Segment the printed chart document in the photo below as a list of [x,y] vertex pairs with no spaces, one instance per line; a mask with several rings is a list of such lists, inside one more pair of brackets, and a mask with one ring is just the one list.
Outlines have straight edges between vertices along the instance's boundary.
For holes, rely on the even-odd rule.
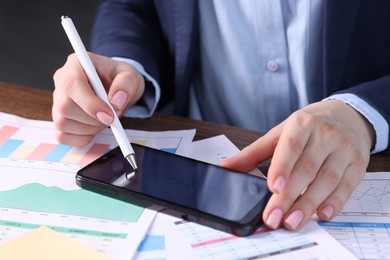
[[[76,148],[60,144],[55,141],[53,122],[29,120],[0,112],[0,244],[23,235],[43,225],[53,230],[64,234],[76,241],[116,259],[130,259],[135,252],[156,215],[156,211],[145,207],[149,205],[134,205],[110,198],[81,189],[75,183],[75,174],[79,169],[107,151],[117,146],[115,139],[108,129],[95,137],[89,145],[83,148]],[[186,148],[191,143],[196,130],[157,132],[149,132],[125,130],[130,140],[145,145],[172,152],[176,152]]]
[[[192,142],[187,150],[179,151],[179,154],[184,156],[208,163],[217,165],[223,160],[233,156],[241,151],[224,135],[216,136]],[[250,172],[250,174],[265,177],[263,173],[257,168]]]
[[239,237],[201,225],[195,223],[184,221],[180,218],[180,214],[168,209],[158,214],[140,247],[137,250],[136,259],[253,259],[301,259],[305,260],[318,259],[330,260],[331,259],[358,259],[342,245],[323,229],[318,224],[314,219],[308,222],[301,231],[297,232],[288,231],[284,229],[273,230],[269,230],[263,226],[258,229],[253,235],[246,237]]
[[[357,259],[356,257],[319,226],[315,220],[310,221],[300,232],[293,232],[282,229],[271,231],[262,226],[253,235],[244,238],[239,237],[194,223],[182,220],[179,213],[165,208],[157,215],[146,236],[137,251],[136,259],[264,259]],[[224,136],[218,136],[194,142],[187,151],[186,156],[216,164],[222,160],[237,153],[239,149]]]
[[200,140],[192,142],[186,150],[180,153],[181,155],[195,159],[201,161],[207,162],[213,164],[217,164],[223,160],[228,158],[236,154],[240,151],[225,135],[220,135]]
[[390,172],[368,172],[365,177],[357,187],[338,215],[331,222],[319,222],[320,225],[360,259],[390,259]]
[[[109,150],[117,146],[115,139],[108,129],[95,137],[87,147],[77,148],[59,144],[55,141],[53,123],[45,121],[29,120],[0,112],[0,245],[21,237],[42,226],[66,236],[74,241],[97,251],[114,259],[149,259],[154,258],[177,259],[212,259],[251,258],[282,259],[347,259],[368,258],[369,249],[361,247],[361,241],[356,244],[345,242],[353,233],[357,237],[357,231],[372,232],[366,235],[385,236],[390,211],[388,205],[389,175],[373,174],[359,186],[347,206],[335,220],[326,224],[312,220],[301,232],[290,232],[283,229],[272,231],[262,227],[251,236],[246,238],[238,237],[193,223],[184,221],[174,211],[169,214],[156,213],[155,207],[150,208],[146,205],[132,205],[81,189],[75,183],[75,173],[82,167]],[[216,164],[239,151],[224,135],[196,142],[192,142],[196,130],[153,132],[126,130],[130,141]],[[344,235],[336,229],[343,225],[353,227],[351,232]],[[373,200],[384,207],[369,210]],[[382,257],[388,257],[389,253],[382,251]],[[359,248],[361,255],[355,252],[353,247]],[[377,229],[373,229],[374,223]]]

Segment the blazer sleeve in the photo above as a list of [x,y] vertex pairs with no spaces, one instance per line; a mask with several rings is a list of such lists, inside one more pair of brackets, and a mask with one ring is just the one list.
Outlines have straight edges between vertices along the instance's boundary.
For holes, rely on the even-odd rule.
[[[356,95],[366,101],[370,106],[378,111],[382,115],[390,126],[390,75],[387,75],[372,81],[362,83],[348,89],[337,92],[338,93],[351,93]],[[390,150],[389,146],[384,152],[385,153],[390,154]],[[390,140],[390,134],[389,132],[388,140]]]
[[117,0],[102,0],[97,12],[94,25],[92,29],[91,46],[91,51],[109,57],[120,57],[132,59],[142,64],[146,71],[158,82],[160,78],[164,52],[165,44],[155,7],[153,1],[145,0],[138,1],[130,0],[123,1]]

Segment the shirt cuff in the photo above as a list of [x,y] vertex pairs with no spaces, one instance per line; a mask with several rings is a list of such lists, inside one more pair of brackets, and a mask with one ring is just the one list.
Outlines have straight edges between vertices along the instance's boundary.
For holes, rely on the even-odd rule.
[[143,75],[145,79],[151,82],[153,84],[145,84],[145,90],[141,100],[144,102],[139,102],[134,105],[127,110],[124,114],[125,117],[144,118],[152,116],[156,109],[161,95],[161,91],[160,87],[154,78],[147,73],[142,65],[138,62],[134,60],[120,57],[112,57],[112,59],[125,62],[131,65],[139,72]]
[[387,149],[389,140],[389,126],[387,122],[381,114],[364,100],[353,94],[348,93],[344,94],[336,94],[329,97],[323,100],[336,99],[342,101],[352,107],[363,115],[373,126],[376,133],[376,143],[374,148],[371,152],[371,154],[377,153]]

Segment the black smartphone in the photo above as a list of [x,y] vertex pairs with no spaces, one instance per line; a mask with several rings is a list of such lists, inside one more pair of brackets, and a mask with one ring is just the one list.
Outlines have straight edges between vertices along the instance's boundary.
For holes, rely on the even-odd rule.
[[146,202],[163,206],[177,211],[182,214],[183,219],[201,224],[239,236],[247,236],[254,232],[262,223],[262,212],[271,194],[264,178],[246,173],[234,172],[221,167],[160,150],[133,144],[138,168],[136,174],[132,177],[132,168],[126,160],[118,147],[110,151],[77,172],[76,183],[82,188],[131,203]]

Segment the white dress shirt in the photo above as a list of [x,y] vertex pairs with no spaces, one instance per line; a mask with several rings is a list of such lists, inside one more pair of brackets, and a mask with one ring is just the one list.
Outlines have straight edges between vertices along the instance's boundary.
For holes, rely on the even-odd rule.
[[[323,36],[323,0],[199,0],[200,24],[200,65],[197,69],[195,80],[191,89],[190,102],[190,117],[225,124],[230,124],[249,129],[265,132],[283,121],[293,112],[319,99],[322,94],[322,82],[314,76],[322,72],[321,59]],[[363,100],[352,94],[345,94],[328,97],[344,101],[362,113],[374,126],[376,133],[376,146],[372,152],[379,152],[387,147],[388,125],[384,118]],[[127,112],[126,116],[143,116],[152,114],[158,102],[160,90],[158,85],[154,81],[155,91],[144,97],[148,108],[132,108]],[[141,65],[133,62],[148,79],[153,80],[143,69]]]
[[199,6],[200,20],[200,68],[198,69],[191,102],[191,117],[220,123],[231,124],[246,128],[265,132],[278,124],[288,117],[291,113],[309,103],[309,99],[315,100],[308,96],[307,85],[308,80],[315,71],[322,69],[311,66],[310,61],[320,55],[318,51],[319,47],[308,49],[322,42],[322,0],[247,0],[243,1],[229,0],[200,0]]

